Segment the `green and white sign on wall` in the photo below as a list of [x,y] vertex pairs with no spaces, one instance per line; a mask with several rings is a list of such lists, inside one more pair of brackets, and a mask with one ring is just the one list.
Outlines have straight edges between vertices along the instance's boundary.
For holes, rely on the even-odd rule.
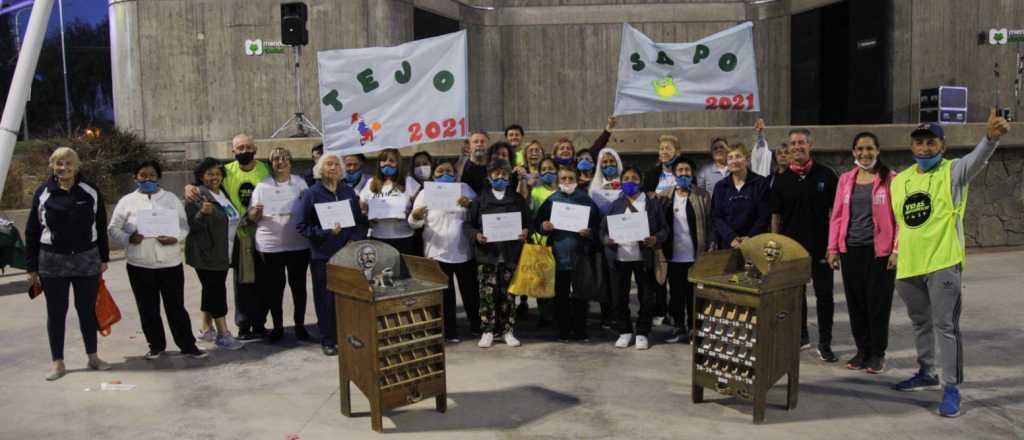
[[246,56],[260,56],[270,54],[280,54],[285,53],[287,46],[278,41],[264,41],[261,39],[246,39],[244,43],[244,48]]
[[999,29],[990,29],[988,36],[989,36],[988,41],[990,45],[1004,45],[1008,43],[1024,43],[1024,29],[1020,30],[1009,30],[1005,28]]

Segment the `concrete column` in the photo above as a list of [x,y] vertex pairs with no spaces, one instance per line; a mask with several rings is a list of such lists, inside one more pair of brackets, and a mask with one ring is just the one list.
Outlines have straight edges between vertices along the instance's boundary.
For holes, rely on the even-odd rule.
[[394,46],[413,40],[413,14],[414,8],[412,4],[399,0],[367,0],[367,20],[368,38],[370,46]]
[[139,34],[138,5],[137,0],[109,0],[109,16],[113,97],[115,124],[119,129],[132,132],[145,138],[145,130],[141,68],[142,57],[138,43]]

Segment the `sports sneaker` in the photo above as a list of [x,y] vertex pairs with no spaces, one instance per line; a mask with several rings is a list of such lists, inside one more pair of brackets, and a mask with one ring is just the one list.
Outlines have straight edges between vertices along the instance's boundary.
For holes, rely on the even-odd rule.
[[192,347],[191,349],[181,350],[181,354],[189,357],[193,359],[203,359],[209,356],[206,351],[202,350],[197,347]]
[[311,335],[308,332],[303,325],[296,324],[294,331],[295,336],[297,340],[302,341],[311,341],[312,339]]
[[236,350],[240,349],[245,345],[235,339],[230,333],[224,333],[226,334],[217,337],[215,343],[216,346],[221,349],[232,350]]
[[244,342],[256,340],[261,338],[263,336],[256,333],[251,329],[240,329],[238,333],[237,339]]
[[490,348],[493,344],[494,338],[494,334],[491,332],[484,332],[481,337],[478,343],[478,347],[483,348]]
[[641,350],[647,350],[649,347],[649,345],[647,337],[642,335],[637,335],[635,345],[636,349]]
[[666,343],[679,343],[688,344],[689,342],[688,332],[684,329],[679,328],[675,328],[672,333],[670,337],[666,339]]
[[800,350],[805,350],[810,348],[811,347],[809,338],[806,334],[801,336],[800,345]]
[[945,385],[943,393],[943,398],[938,410],[939,415],[952,418],[960,416],[960,406],[961,400],[959,391],[957,386],[953,385]]
[[873,374],[882,374],[885,370],[885,358],[881,356],[871,356],[864,365],[868,373]]
[[620,335],[616,342],[614,346],[617,348],[625,348],[629,346],[633,336],[634,335],[630,333],[620,334]]
[[154,360],[160,358],[164,353],[164,351],[160,351],[150,350],[144,356],[145,359],[150,360]]
[[830,363],[838,362],[838,358],[831,349],[829,344],[819,344],[817,348],[817,352],[820,359],[824,361]]
[[514,336],[512,331],[510,331],[505,333],[504,337],[504,341],[508,346],[513,347],[517,347],[521,345],[521,342]]
[[893,385],[891,389],[898,391],[903,391],[938,390],[940,384],[937,375],[929,375],[919,370],[913,377]]
[[846,368],[852,370],[861,370],[865,368],[866,360],[867,356],[863,353],[858,351],[846,364]]
[[205,332],[201,331],[197,339],[201,341],[209,343],[213,343],[216,341],[217,335],[216,331],[212,328],[208,328]]

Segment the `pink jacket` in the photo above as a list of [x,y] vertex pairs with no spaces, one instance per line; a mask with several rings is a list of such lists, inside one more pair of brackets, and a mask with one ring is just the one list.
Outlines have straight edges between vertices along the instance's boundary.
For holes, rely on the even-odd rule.
[[[880,178],[876,175],[872,190],[872,209],[874,228],[874,244],[876,257],[882,257],[889,256],[893,250],[897,234],[897,228],[891,206],[889,184],[896,173],[892,171],[884,186],[880,184]],[[850,215],[849,206],[859,167],[840,175],[830,221],[828,249],[829,254],[847,253],[846,239]]]

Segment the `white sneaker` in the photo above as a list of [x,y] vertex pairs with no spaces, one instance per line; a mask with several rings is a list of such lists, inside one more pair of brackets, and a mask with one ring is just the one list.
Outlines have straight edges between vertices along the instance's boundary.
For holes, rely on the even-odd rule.
[[208,328],[205,332],[201,332],[197,339],[204,342],[210,343],[214,343],[217,338],[217,332],[212,328]]
[[512,330],[504,334],[504,340],[507,345],[511,347],[517,347],[521,345],[521,342],[514,336]]
[[219,348],[229,350],[237,350],[242,348],[243,344],[235,339],[230,333],[224,333],[226,334],[216,337],[215,345]]
[[635,345],[636,349],[641,350],[647,350],[649,347],[647,336],[637,335]]
[[490,348],[493,344],[494,338],[494,334],[490,332],[483,333],[479,342],[478,343],[478,347],[483,348]]
[[629,333],[621,334],[615,344],[615,348],[625,348],[629,346],[632,339],[633,334]]
[[657,316],[652,318],[652,325],[654,326],[658,326],[662,325],[666,317],[662,316]]

